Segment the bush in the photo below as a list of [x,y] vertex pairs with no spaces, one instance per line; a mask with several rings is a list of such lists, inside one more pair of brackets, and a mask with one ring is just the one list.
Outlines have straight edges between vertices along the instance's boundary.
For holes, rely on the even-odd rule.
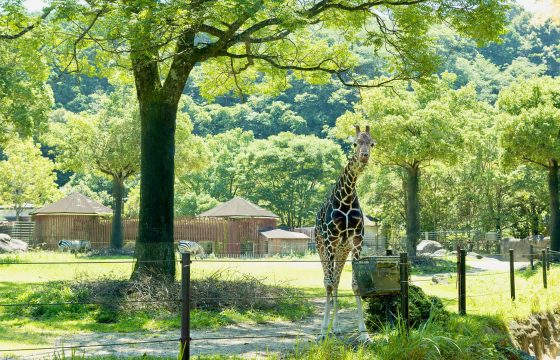
[[[409,288],[409,314],[412,327],[418,326],[432,317],[433,321],[445,323],[448,315],[441,300],[436,297],[426,295],[420,287],[412,285]],[[366,299],[367,304],[366,313],[366,325],[370,331],[374,332],[384,329],[387,324],[396,324],[401,307],[401,299],[400,295],[392,295],[390,296],[379,296]]]

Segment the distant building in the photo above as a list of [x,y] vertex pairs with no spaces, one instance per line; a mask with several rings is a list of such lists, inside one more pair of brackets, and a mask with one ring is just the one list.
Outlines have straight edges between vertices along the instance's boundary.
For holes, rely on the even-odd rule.
[[[271,229],[276,228],[279,216],[241,197],[234,197],[234,198],[198,215],[199,218],[218,218],[227,220],[228,224],[227,235],[224,243],[217,243],[221,248],[211,250],[216,253],[233,255],[235,254],[245,255],[262,254],[264,248],[260,242],[259,231],[263,229]],[[202,242],[202,244],[207,251],[209,244]]]
[[281,229],[270,230],[261,232],[262,241],[261,239],[263,254],[274,255],[304,254],[308,249],[308,245],[310,238],[309,236],[300,232],[293,232]]
[[35,222],[34,241],[37,244],[44,243],[47,248],[56,248],[58,241],[63,239],[72,240],[90,240],[93,247],[107,247],[110,237],[110,226],[100,226],[101,219],[112,216],[112,209],[105,206],[79,193],[73,193],[68,196],[58,201],[31,212],[32,217]]

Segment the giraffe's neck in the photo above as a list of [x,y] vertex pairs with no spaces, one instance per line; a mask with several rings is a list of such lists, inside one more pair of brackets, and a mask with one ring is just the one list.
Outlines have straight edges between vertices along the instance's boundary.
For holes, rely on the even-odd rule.
[[342,173],[333,191],[333,196],[334,194],[336,200],[346,205],[351,205],[356,197],[356,185],[358,177],[364,169],[366,165],[358,160],[357,156],[353,156],[349,161]]

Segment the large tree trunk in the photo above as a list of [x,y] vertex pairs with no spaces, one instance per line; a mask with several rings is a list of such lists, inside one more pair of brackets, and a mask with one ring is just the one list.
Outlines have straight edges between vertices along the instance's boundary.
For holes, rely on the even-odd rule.
[[555,251],[560,251],[560,210],[559,187],[559,165],[557,160],[553,160],[550,162],[548,178],[550,198],[550,227],[551,249]]
[[177,107],[176,103],[170,103],[160,96],[154,96],[149,98],[139,97],[140,103],[141,131],[141,178],[140,199],[139,234],[135,249],[137,260],[133,276],[144,274],[154,275],[171,279],[175,279],[175,262],[173,236],[174,214],[173,208],[174,202],[174,166],[175,136]]
[[123,180],[115,177],[113,179],[113,217],[112,221],[111,244],[111,248],[117,249],[121,249],[123,245],[122,217],[123,200],[124,192],[124,185]]
[[419,180],[420,170],[418,165],[416,162],[413,166],[407,167],[406,194],[407,198],[406,205],[406,225],[407,247],[407,252],[409,256],[416,256],[416,248],[420,232],[419,209],[420,211],[419,198]]

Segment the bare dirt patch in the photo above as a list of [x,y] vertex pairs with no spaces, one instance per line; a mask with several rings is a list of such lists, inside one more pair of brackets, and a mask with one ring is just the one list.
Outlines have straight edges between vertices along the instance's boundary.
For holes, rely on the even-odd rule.
[[[280,321],[272,323],[258,324],[240,324],[227,326],[217,330],[200,330],[192,331],[191,355],[236,355],[244,358],[261,359],[273,354],[283,354],[298,349],[304,349],[316,340],[317,334],[320,330],[322,319],[323,299],[318,299],[313,302],[317,310],[313,316],[298,322]],[[57,339],[52,345],[59,346],[90,346],[100,344],[107,344],[172,339],[179,339],[180,331],[176,331],[120,333],[81,333]],[[121,357],[149,355],[176,358],[178,350],[178,342],[164,342],[160,343],[129,345],[122,345],[107,347],[91,347],[76,350],[77,355],[84,354],[88,356],[101,355],[112,355]],[[354,308],[340,310],[340,324],[343,333],[357,332],[356,312]],[[24,359],[43,359],[51,357],[53,352],[36,354],[25,354]],[[66,350],[67,355],[72,351]]]

